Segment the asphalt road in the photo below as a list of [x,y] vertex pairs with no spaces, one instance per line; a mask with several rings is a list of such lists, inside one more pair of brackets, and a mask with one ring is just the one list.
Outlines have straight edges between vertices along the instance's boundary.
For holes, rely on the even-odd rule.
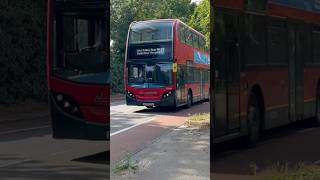
[[137,152],[145,148],[156,139],[162,136],[162,135],[170,133],[171,130],[182,125],[186,122],[188,116],[196,113],[200,113],[209,112],[209,102],[202,102],[194,104],[191,108],[188,109],[184,107],[178,108],[157,108],[149,109],[145,107],[137,106],[127,106],[124,101],[120,101],[111,103],[111,150],[111,163],[119,160],[127,153],[135,154]]
[[183,107],[179,108],[157,108],[149,109],[145,107],[131,106],[126,106],[124,101],[111,103],[111,152],[110,162],[112,167],[128,153],[132,155],[133,161],[137,160],[139,169],[135,173],[126,172],[121,175],[111,172],[111,179],[135,179],[139,180],[160,179],[209,179],[209,170],[210,164],[209,151],[209,130],[202,134],[198,132],[194,134],[189,130],[182,126],[187,120],[190,115],[201,113],[208,113],[210,108],[209,102],[200,102],[195,104],[190,108]]
[[184,108],[186,107],[174,108],[157,108],[149,109],[143,106],[127,106],[124,100],[111,103],[110,111],[111,119],[111,136],[114,134],[120,133],[126,130],[151,121],[157,117],[168,115],[175,116],[183,116],[185,117],[192,114],[196,113],[200,113],[209,112],[209,107],[210,107],[208,102],[201,102],[194,104],[194,106],[189,109]]
[[154,111],[152,109],[148,110],[146,107],[140,106],[127,106],[123,100],[122,101],[112,102],[110,107],[111,127],[110,125],[111,135],[112,135],[119,132],[136,125],[139,124],[144,123],[150,120],[158,114],[154,113],[148,113],[148,111],[150,112]]
[[[295,167],[301,164],[320,164],[320,145],[319,141],[320,135],[320,128],[309,121],[304,121],[297,123],[271,130],[266,132],[256,147],[250,149],[246,149],[241,146],[241,140],[237,140],[214,145],[211,148],[217,149],[213,155],[212,172],[215,179],[220,180],[217,178],[221,175],[239,175],[251,175],[274,168]],[[236,179],[236,176],[232,179]]]
[[3,180],[55,180],[59,179],[60,180],[106,180],[109,176],[109,170],[108,149],[106,141],[90,141],[68,140],[56,140],[51,137],[51,130],[49,117],[46,118],[32,119],[33,120],[14,122],[1,122],[0,129],[0,179]]
[[[63,179],[74,180],[85,180],[89,179],[104,180],[109,178],[109,165],[107,146],[106,142],[70,140],[54,140],[51,136],[51,131],[49,118],[42,118],[25,121],[17,122],[2,122],[0,126],[0,180],[50,180]],[[310,163],[320,164],[320,145],[319,141],[320,133],[320,127],[316,127],[307,121],[302,122],[279,128],[266,132],[255,148],[249,149],[245,149],[241,147],[241,141],[238,140],[215,145],[211,147],[217,150],[213,157],[212,169],[214,174],[251,175],[255,172],[259,172],[269,169],[275,165],[286,165],[293,166],[303,163],[307,164]],[[176,110],[168,109],[147,109],[143,107],[128,107],[122,102],[118,102],[111,105],[111,118],[117,117],[117,121],[113,118],[111,122],[112,133],[124,134],[149,122],[162,117],[186,117],[190,113],[194,113],[203,111],[208,113],[208,103],[201,103],[194,106],[190,109],[181,108]]]

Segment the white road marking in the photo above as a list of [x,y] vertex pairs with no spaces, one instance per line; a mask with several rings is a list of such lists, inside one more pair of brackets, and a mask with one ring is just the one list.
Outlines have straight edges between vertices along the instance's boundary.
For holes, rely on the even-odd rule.
[[0,133],[0,135],[5,135],[14,133],[18,133],[23,132],[35,130],[47,128],[52,127],[49,125],[45,126],[44,126],[29,128],[21,129],[9,131],[4,132]]
[[111,135],[111,137],[118,134],[122,133],[136,127],[149,122],[153,120],[154,120],[155,117],[152,118],[145,121],[134,125],[120,130],[113,133],[111,133],[110,137]]

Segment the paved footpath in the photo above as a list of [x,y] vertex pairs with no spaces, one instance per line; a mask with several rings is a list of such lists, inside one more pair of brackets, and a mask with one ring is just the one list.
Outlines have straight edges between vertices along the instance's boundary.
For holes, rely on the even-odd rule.
[[138,160],[138,168],[135,172],[131,171],[121,174],[112,174],[111,179],[118,180],[132,179],[141,180],[175,180],[179,179],[184,180],[208,180],[210,173],[210,140],[209,129],[201,130],[187,128],[184,126],[180,126],[169,133],[160,137],[147,147],[140,151],[132,157],[133,161]]

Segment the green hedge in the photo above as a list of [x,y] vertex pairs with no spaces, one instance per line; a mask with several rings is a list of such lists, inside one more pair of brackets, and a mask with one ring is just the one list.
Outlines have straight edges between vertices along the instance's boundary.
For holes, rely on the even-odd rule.
[[46,52],[46,1],[44,0],[1,0],[0,3],[0,55],[0,103],[16,103],[30,98],[35,99],[45,100],[47,95],[45,58]]

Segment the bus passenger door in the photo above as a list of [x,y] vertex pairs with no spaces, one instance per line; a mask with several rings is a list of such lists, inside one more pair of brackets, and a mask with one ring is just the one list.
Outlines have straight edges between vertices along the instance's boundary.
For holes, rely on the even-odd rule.
[[288,26],[289,30],[289,115],[290,121],[295,121],[296,119],[296,108],[295,98],[296,94],[295,81],[295,73],[296,55],[296,28],[295,24],[291,23],[290,22]]
[[305,48],[309,44],[305,42],[309,40],[304,35],[304,31],[303,26],[296,23],[288,23],[289,35],[289,113],[290,121],[295,121],[299,119],[303,119],[303,59],[308,58],[308,54],[304,55]]
[[200,100],[206,99],[205,98],[205,72],[206,71],[202,70],[200,72],[200,79],[201,77],[200,82]]
[[304,63],[309,57],[311,60],[311,54],[309,50],[311,49],[310,45],[311,40],[309,35],[308,37],[308,27],[304,24],[299,24],[297,28],[298,28],[298,30],[296,34],[296,53],[295,74],[295,83],[296,95],[295,97],[296,119],[302,120],[304,117]]
[[185,104],[186,103],[185,82],[185,71],[183,67],[184,66],[178,65],[177,73],[176,75],[177,79],[176,90],[176,101],[177,105]]
[[240,68],[239,64],[240,58],[239,45],[240,47],[239,40],[239,20],[238,15],[234,14],[226,14],[225,18],[226,34],[226,54],[225,58],[226,64],[227,96],[227,110],[228,114],[227,115],[229,122],[228,130],[230,134],[231,133],[239,132],[240,124],[240,117],[239,113],[240,111],[239,102],[240,86],[239,88],[240,78]]
[[214,93],[214,102],[213,133],[213,137],[217,137],[232,133],[239,130],[239,124],[240,126],[239,118],[240,120],[239,111],[239,68],[238,35],[238,17],[234,14],[224,14],[219,11],[216,11],[215,31],[214,46],[214,51],[215,67],[214,72],[215,76]]
[[214,73],[213,104],[212,130],[212,134],[213,138],[219,137],[227,134],[228,129],[227,114],[227,88],[226,77],[225,52],[225,32],[226,34],[223,16],[220,11],[216,10],[214,15],[215,19],[215,34],[213,42],[214,43],[213,47],[214,59],[214,69],[212,72]]

